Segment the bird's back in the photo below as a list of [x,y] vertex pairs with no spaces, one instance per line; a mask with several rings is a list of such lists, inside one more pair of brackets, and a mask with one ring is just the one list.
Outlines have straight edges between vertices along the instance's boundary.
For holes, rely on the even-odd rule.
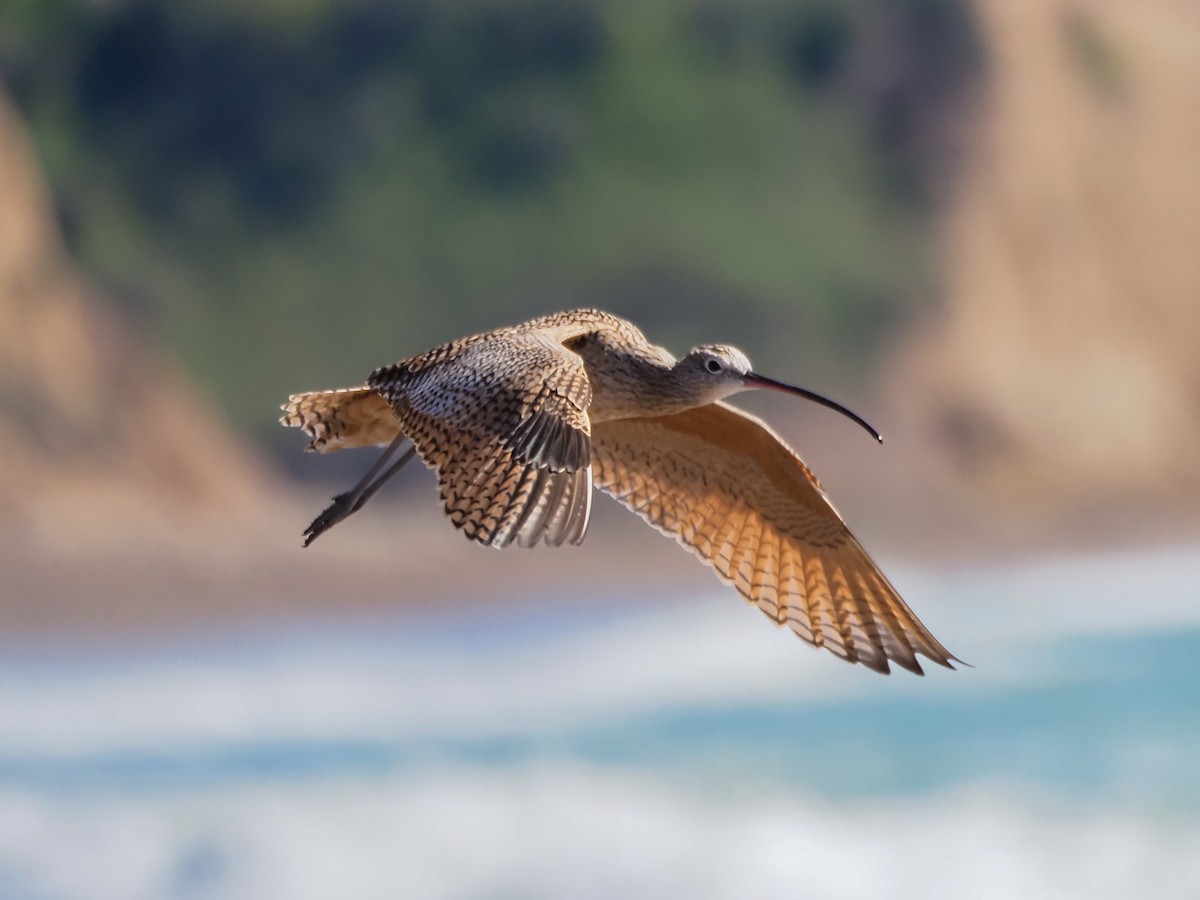
[[[587,413],[591,422],[653,413],[654,380],[675,363],[674,357],[663,348],[649,342],[637,326],[625,319],[596,309],[581,309],[545,315],[523,323],[458,339],[375,371],[367,383],[394,404],[407,393],[436,383],[446,405],[464,404],[492,393],[495,385],[506,385],[518,393],[559,377],[564,366],[574,368],[574,357],[580,358],[590,391]],[[467,410],[455,410],[459,417],[467,417]]]
[[[535,387],[553,379],[561,364],[563,344],[571,344],[584,360],[586,379],[600,387],[600,403],[590,411],[604,419],[609,389],[632,352],[670,361],[669,353],[650,344],[635,325],[617,316],[592,308],[550,314],[519,324],[456,339],[375,371],[366,386],[293,394],[283,406],[282,424],[301,428],[311,439],[308,449],[320,452],[389,443],[401,430],[392,406],[408,393],[423,388],[439,393],[446,412],[460,421],[473,421],[488,410],[472,410],[499,383],[519,406],[537,397],[529,388],[531,368]],[[530,340],[549,352],[530,357]],[[579,395],[583,389],[579,384],[567,384],[568,390]]]
[[[439,366],[456,364],[468,351],[491,347],[495,360],[502,360],[519,339],[535,335],[549,343],[562,344],[590,334],[603,334],[610,345],[626,344],[630,346],[642,345],[650,346],[638,328],[629,321],[609,313],[594,309],[580,309],[549,314],[521,323],[468,336],[445,343],[425,352],[402,360],[378,371],[403,370],[409,374],[415,374]],[[481,358],[486,358],[486,353],[476,357],[473,364],[478,365]]]

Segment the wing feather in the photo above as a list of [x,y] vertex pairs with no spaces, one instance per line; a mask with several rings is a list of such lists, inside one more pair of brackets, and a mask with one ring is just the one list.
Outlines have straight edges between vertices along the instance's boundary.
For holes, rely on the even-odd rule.
[[919,621],[858,542],[828,500],[820,484],[795,453],[761,422],[721,402],[679,414],[599,422],[592,431],[592,455],[595,484],[656,527],[678,539],[776,623],[786,624],[803,640],[845,659],[887,674],[890,661],[919,674],[918,653],[948,668],[956,660]]
[[384,398],[426,465],[437,471],[441,496],[451,522],[472,539],[498,548],[516,542],[521,547],[582,541],[589,521],[591,484],[590,424],[586,413],[592,393],[581,358],[553,339],[535,333],[499,332],[445,347],[373,373],[367,386]]
[[590,522],[592,498],[592,470],[590,464],[586,469],[577,471],[575,475],[575,497],[566,531],[566,540],[573,545],[578,545],[583,540]]

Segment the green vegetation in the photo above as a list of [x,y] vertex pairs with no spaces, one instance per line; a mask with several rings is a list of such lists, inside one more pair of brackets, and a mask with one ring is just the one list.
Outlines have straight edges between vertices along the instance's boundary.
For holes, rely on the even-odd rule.
[[799,380],[812,368],[791,358],[813,356],[847,374],[866,367],[879,343],[925,292],[922,253],[926,182],[936,126],[975,63],[974,38],[963,6],[953,0],[882,2],[642,2],[638,0],[411,0],[401,3],[174,0],[96,4],[77,0],[11,2],[0,11],[0,69],[30,121],[59,201],[71,246],[82,264],[169,341],[239,424],[270,441],[274,406],[288,391],[354,382],[374,366],[448,338],[556,308],[594,304],[636,318],[656,338],[681,350],[693,341],[717,338],[742,343],[766,364]]
[[1106,99],[1119,99],[1124,96],[1127,88],[1125,67],[1116,49],[1100,31],[1093,20],[1079,11],[1074,11],[1064,16],[1062,23],[1064,37],[1073,58],[1092,89],[1100,96]]

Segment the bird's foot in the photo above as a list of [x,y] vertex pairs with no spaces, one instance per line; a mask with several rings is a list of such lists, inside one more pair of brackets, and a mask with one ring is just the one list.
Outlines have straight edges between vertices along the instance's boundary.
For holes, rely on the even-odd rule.
[[303,546],[307,547],[319,536],[355,511],[354,498],[352,491],[336,496],[331,504],[315,518],[303,533],[305,538]]

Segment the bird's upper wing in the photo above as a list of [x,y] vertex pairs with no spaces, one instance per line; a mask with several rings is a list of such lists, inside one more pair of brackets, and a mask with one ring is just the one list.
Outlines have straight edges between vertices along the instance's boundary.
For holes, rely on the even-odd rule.
[[762,422],[721,402],[674,415],[597,422],[592,439],[595,484],[689,549],[778,624],[786,624],[810,645],[826,647],[841,658],[887,674],[889,659],[920,675],[917,653],[948,667],[954,658],[918,620],[846,526],[803,461]]
[[500,548],[514,542],[529,548],[543,538],[547,544],[580,543],[588,527],[591,505],[590,427],[587,412],[592,392],[581,359],[549,336],[509,332],[480,336],[374,372],[367,384],[388,401],[425,463],[436,470],[447,515],[471,539]]

